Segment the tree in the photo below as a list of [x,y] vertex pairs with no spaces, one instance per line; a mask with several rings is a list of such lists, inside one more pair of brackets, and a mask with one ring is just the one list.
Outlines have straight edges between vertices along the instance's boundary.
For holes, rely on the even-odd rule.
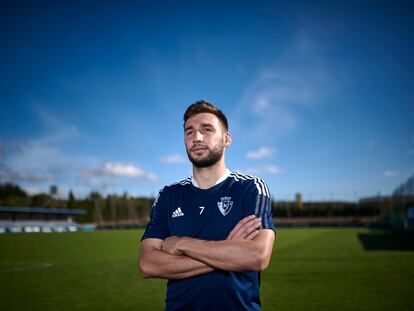
[[53,200],[49,195],[44,193],[40,193],[33,196],[32,195],[31,206],[36,207],[54,207]]
[[15,185],[10,183],[6,183],[4,184],[0,184],[0,200],[2,200],[11,197],[25,197],[26,199],[27,195],[26,192],[23,190],[17,185]]
[[72,190],[69,191],[68,200],[68,208],[70,209],[75,208],[75,206],[76,200],[74,195],[72,191]]
[[28,197],[27,193],[18,186],[10,183],[6,183],[4,184],[0,184],[0,205],[11,206],[27,206],[28,204]]

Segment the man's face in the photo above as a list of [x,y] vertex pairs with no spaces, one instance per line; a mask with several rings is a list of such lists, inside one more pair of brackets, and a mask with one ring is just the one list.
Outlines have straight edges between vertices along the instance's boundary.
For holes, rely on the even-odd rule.
[[221,126],[218,118],[214,114],[208,113],[199,113],[189,118],[185,124],[184,130],[185,144],[188,157],[195,167],[208,167],[213,165],[219,161],[223,156],[224,148],[230,144],[230,139],[228,135]]

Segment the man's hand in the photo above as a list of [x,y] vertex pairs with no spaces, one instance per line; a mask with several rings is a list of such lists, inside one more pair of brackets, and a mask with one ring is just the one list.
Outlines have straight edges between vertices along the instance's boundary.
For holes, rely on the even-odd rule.
[[[187,256],[175,256],[161,250],[162,246],[163,240],[154,238],[148,238],[144,240],[143,239],[140,250],[139,263],[139,268],[141,275],[145,278],[159,278],[172,280],[173,279],[183,279],[207,273],[214,271],[214,268],[200,261],[191,258]],[[169,242],[173,242],[173,238],[172,240]]]
[[[252,240],[258,233],[261,226],[261,220],[253,215],[250,215],[240,220],[227,237],[226,240],[244,239],[248,240]],[[185,243],[185,240],[191,239],[187,237],[180,237],[172,236],[167,238],[163,241],[161,246],[161,250],[171,255],[179,256],[184,254],[179,248],[180,243]]]
[[[261,271],[265,269],[269,262],[272,250],[275,235],[273,231],[269,229],[265,229],[261,230],[261,221],[253,215],[241,219],[230,233],[226,239],[221,241],[214,241],[202,240],[194,238],[173,236],[167,238],[161,242],[160,249],[166,255],[170,256],[170,262],[177,258],[189,258],[206,265],[199,267],[203,273],[211,272],[215,269],[227,271]],[[194,275],[202,274],[200,273]]]
[[184,237],[180,237],[172,236],[167,238],[162,242],[161,249],[161,250],[171,255],[179,256],[183,254],[178,248],[179,243],[184,241],[184,240],[189,238]]
[[238,239],[244,239],[251,240],[258,234],[259,230],[261,227],[261,219],[257,218],[253,215],[251,215],[244,218],[238,222],[238,223],[229,234],[226,239],[227,240]]

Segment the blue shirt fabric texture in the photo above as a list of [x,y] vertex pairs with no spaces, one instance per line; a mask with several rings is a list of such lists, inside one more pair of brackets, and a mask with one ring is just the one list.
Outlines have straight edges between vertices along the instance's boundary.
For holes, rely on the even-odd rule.
[[[151,238],[164,239],[170,236],[183,236],[206,240],[212,240],[216,241],[225,240],[229,233],[242,218],[251,215],[261,218],[262,228],[276,230],[272,220],[271,200],[269,191],[264,181],[257,177],[234,172],[229,173],[225,179],[209,189],[201,189],[195,186],[191,178],[186,179],[162,189],[155,200],[151,213],[150,220],[143,235],[142,239]],[[168,281],[166,299],[166,310],[261,310],[260,303],[260,273],[252,271],[242,272],[236,272],[217,270],[213,272],[184,279]]]

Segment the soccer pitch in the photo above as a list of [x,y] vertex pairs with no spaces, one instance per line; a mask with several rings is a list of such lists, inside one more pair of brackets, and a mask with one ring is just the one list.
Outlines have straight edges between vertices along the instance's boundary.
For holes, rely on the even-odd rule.
[[[373,231],[363,228],[329,228],[285,229],[278,229],[277,239],[269,268],[262,275],[261,292],[263,310],[410,310],[414,310],[412,295],[414,287],[414,238],[393,236],[384,231]],[[163,310],[166,282],[162,280],[144,280],[138,276],[136,265],[140,238],[143,232],[138,230],[37,234],[0,234],[0,310],[149,310]]]

